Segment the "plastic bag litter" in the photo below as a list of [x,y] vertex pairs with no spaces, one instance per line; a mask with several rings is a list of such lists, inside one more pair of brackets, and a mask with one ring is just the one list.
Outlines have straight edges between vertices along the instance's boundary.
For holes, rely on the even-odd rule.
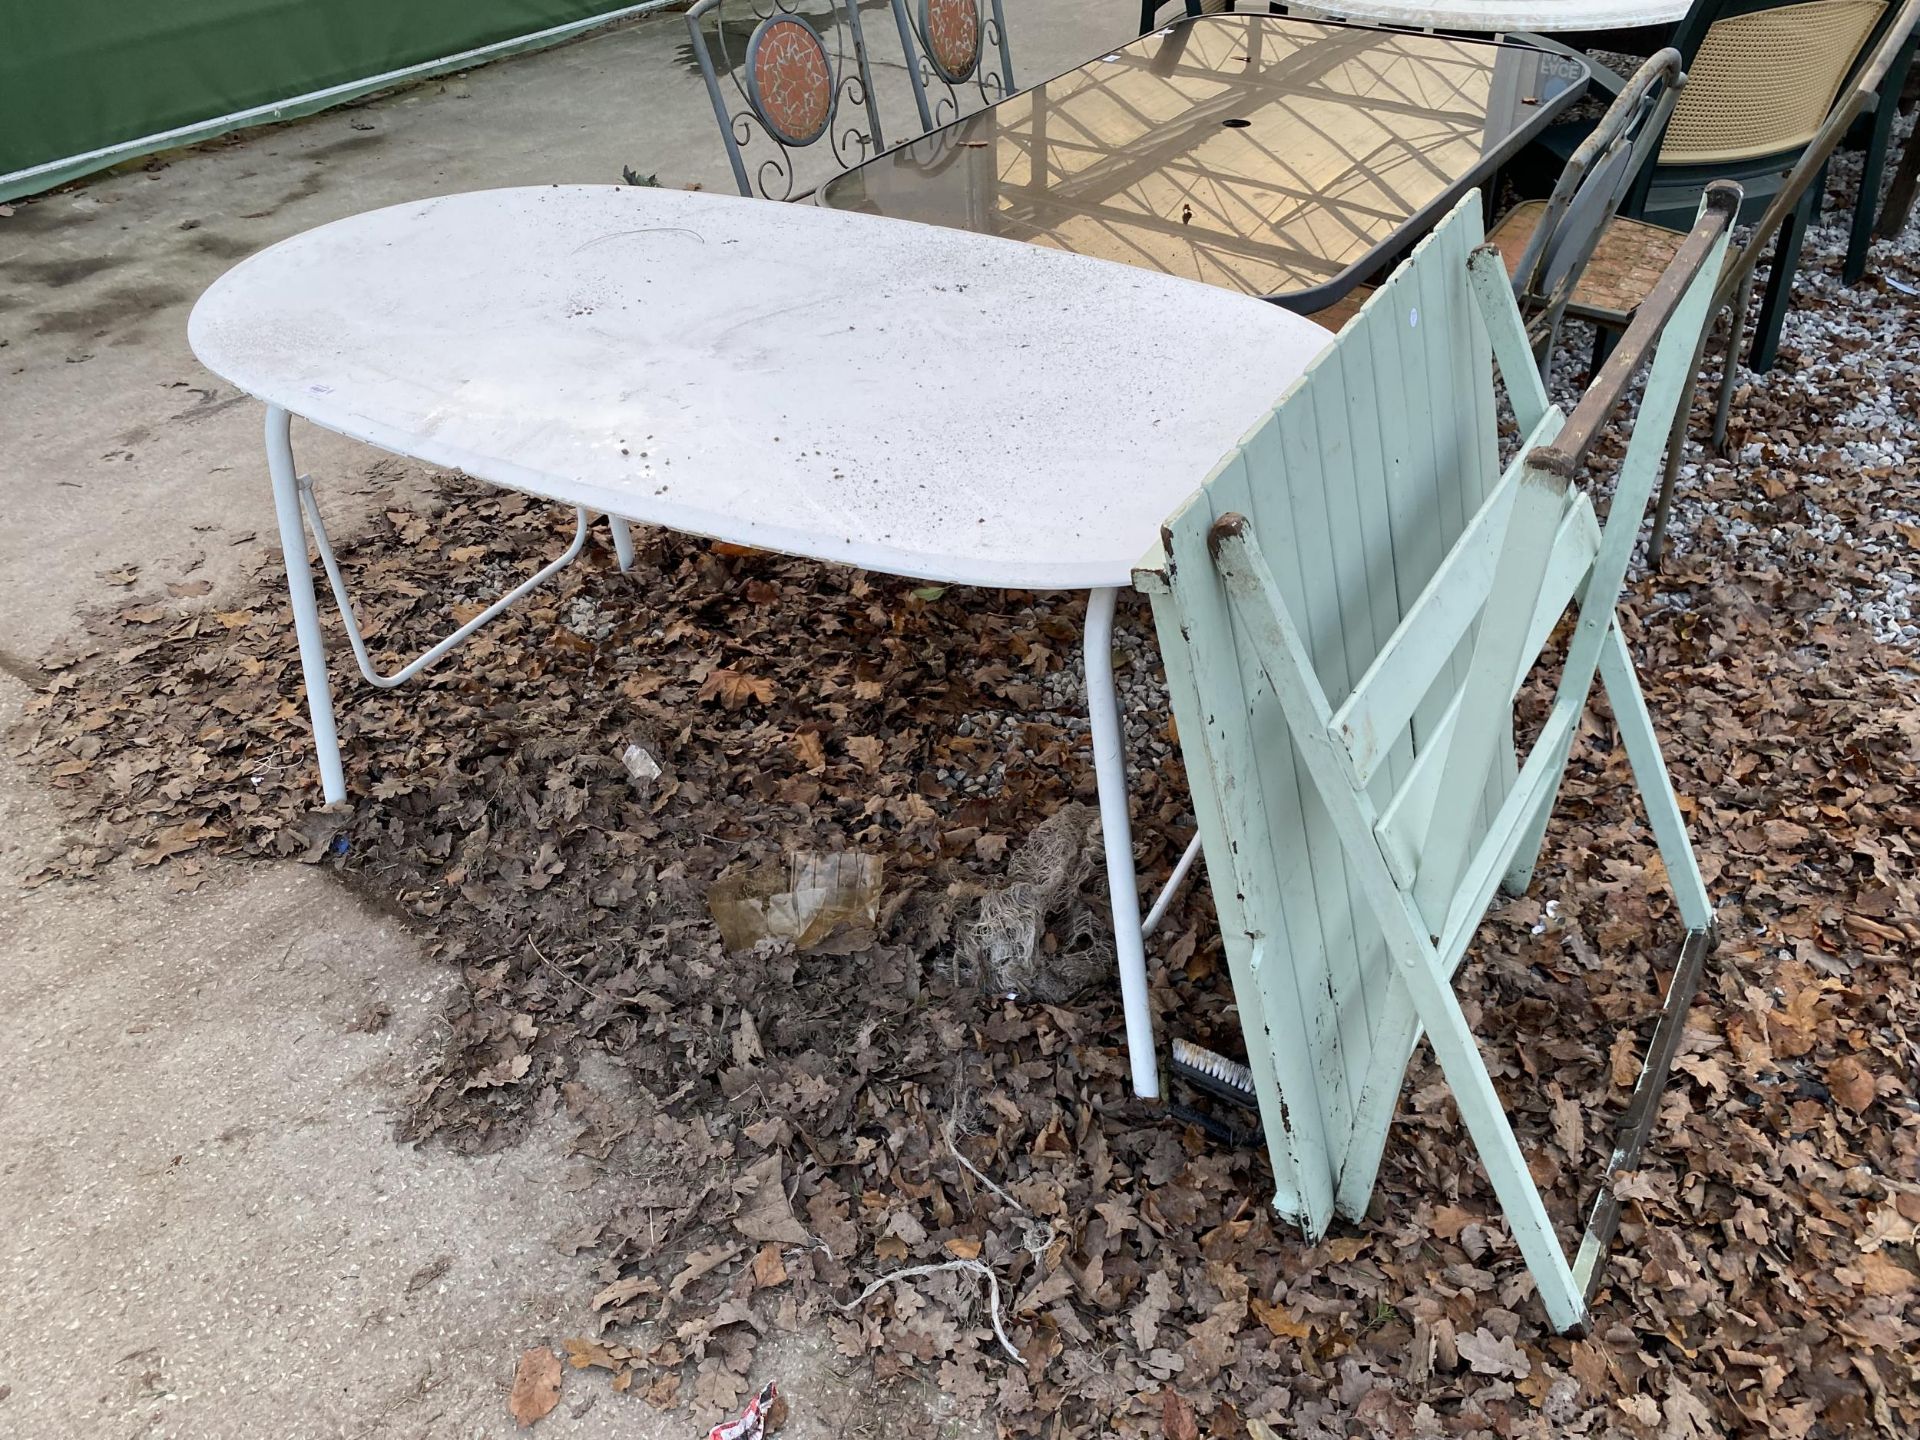
[[1101,857],[1097,812],[1072,802],[1041,823],[1010,857],[1005,886],[981,896],[975,914],[959,928],[957,955],[982,985],[997,994],[1032,996],[1046,1002],[1061,1002],[1109,970],[1114,960],[1110,932],[1078,892]]
[[821,943],[841,924],[871,927],[878,921],[883,865],[880,857],[852,852],[800,851],[779,862],[745,872],[720,877],[708,890],[708,906],[728,951],[747,950],[763,938],[787,939],[803,951]]
[[645,792],[663,774],[663,768],[654,753],[647,747],[637,743],[630,743],[621,756],[622,763],[636,789]]
[[770,1382],[750,1401],[741,1415],[735,1419],[712,1426],[706,1440],[757,1440],[778,1430],[787,1418],[788,1406],[786,1400],[778,1393],[777,1382]]

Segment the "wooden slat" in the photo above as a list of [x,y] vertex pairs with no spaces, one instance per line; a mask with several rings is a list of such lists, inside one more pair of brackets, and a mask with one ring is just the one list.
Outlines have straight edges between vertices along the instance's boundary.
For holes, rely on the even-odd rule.
[[[1229,969],[1239,1003],[1276,1182],[1275,1208],[1311,1234],[1321,1234],[1332,1217],[1331,1167],[1309,1031],[1309,995],[1301,995],[1287,959],[1295,943],[1288,921],[1313,917],[1312,890],[1301,867],[1278,868],[1240,849],[1241,836],[1297,832],[1301,815],[1290,766],[1274,767],[1262,752],[1284,754],[1285,737],[1258,726],[1266,681],[1244,682],[1224,591],[1214,574],[1207,541],[1216,502],[1244,503],[1247,488],[1245,456],[1232,456],[1168,523],[1163,534],[1163,572],[1144,576],[1160,635],[1179,638],[1163,644],[1170,699],[1180,734]],[[1282,770],[1286,784],[1247,783],[1267,770]],[[1277,931],[1268,930],[1276,914],[1284,921]]]
[[[1490,493],[1442,565],[1376,654],[1375,659],[1334,716],[1363,779],[1370,782],[1386,758],[1385,746],[1395,741],[1410,721],[1415,707],[1469,632],[1486,601],[1510,502],[1523,463],[1517,459],[1499,486]],[[1549,442],[1561,422],[1557,411],[1550,411],[1529,437],[1528,446]]]
[[[1586,496],[1575,498],[1556,535],[1525,650],[1513,676],[1511,694],[1517,694],[1537,656],[1574,595],[1579,593],[1598,548],[1600,531]],[[1450,701],[1431,746],[1424,750],[1380,819],[1380,840],[1397,872],[1411,884],[1433,808],[1440,767],[1447,750],[1458,702],[1457,693]]]

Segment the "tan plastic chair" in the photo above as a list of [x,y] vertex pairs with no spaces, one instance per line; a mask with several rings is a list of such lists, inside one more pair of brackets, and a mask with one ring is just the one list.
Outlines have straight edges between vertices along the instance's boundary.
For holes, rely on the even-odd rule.
[[[1627,214],[1678,230],[1687,224],[1702,186],[1713,178],[1734,178],[1749,196],[1746,215],[1751,220],[1772,198],[1843,92],[1895,20],[1899,0],[1697,0],[1674,34],[1692,83],[1675,110],[1658,156],[1624,207]],[[1894,113],[1892,101],[1875,105],[1844,270],[1850,284],[1864,273]],[[1804,229],[1817,213],[1823,185],[1808,190],[1782,230],[1780,269],[1790,279]],[[1784,292],[1770,297],[1755,349],[1755,370],[1771,368],[1785,303]],[[1892,74],[1905,76],[1911,46],[1896,54]]]
[[1749,2],[1695,7],[1675,37],[1685,57],[1685,26],[1705,21],[1695,52],[1688,60],[1689,88],[1673,114],[1659,152],[1659,166],[1726,166],[1798,150],[1814,139],[1862,49],[1889,8],[1884,0],[1806,0],[1754,9]]

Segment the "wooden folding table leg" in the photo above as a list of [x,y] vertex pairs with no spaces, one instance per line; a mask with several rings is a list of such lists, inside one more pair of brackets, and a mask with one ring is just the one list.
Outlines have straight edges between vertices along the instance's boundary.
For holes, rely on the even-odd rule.
[[1604,1272],[1603,1263],[1618,1227],[1621,1207],[1613,1186],[1620,1175],[1636,1167],[1651,1130],[1685,1026],[1686,1017],[1698,987],[1705,959],[1715,943],[1712,929],[1689,930],[1681,946],[1656,1029],[1597,1194],[1573,1266],[1573,1275],[1584,1307],[1590,1301]]
[[1706,930],[1713,922],[1712,902],[1705,887],[1627,645],[1616,620],[1601,651],[1599,667],[1620,734],[1684,924],[1691,931]]

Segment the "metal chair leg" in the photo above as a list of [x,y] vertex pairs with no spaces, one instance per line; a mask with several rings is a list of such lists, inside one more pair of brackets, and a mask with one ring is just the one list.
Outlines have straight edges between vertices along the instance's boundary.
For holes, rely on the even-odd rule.
[[1728,335],[1727,350],[1717,391],[1712,432],[1712,445],[1717,453],[1724,455],[1731,400],[1741,353],[1744,345],[1754,277],[1754,269],[1748,268],[1728,316]]
[[1893,124],[1898,112],[1898,101],[1915,51],[1915,39],[1909,38],[1881,86],[1881,98],[1873,116],[1842,274],[1844,282],[1852,286],[1864,276],[1874,228],[1875,212]]
[[1776,358],[1786,312],[1791,303],[1792,288],[1805,232],[1812,218],[1818,191],[1810,188],[1808,194],[1782,225],[1771,266],[1761,312],[1754,331],[1750,369],[1759,374],[1770,370]]
[[1876,228],[1877,234],[1883,238],[1893,238],[1903,230],[1911,214],[1917,190],[1920,190],[1920,126],[1916,126],[1904,150],[1880,213]]
[[268,406],[265,419],[265,442],[309,709],[325,804],[332,805],[344,800],[346,794],[323,636],[317,608],[315,586],[303,523],[299,484],[290,445],[290,415],[282,407]]
[[1594,336],[1591,352],[1589,383],[1593,377],[1597,375],[1614,348],[1619,338],[1618,333],[1597,322],[1594,325]]
[[1674,489],[1684,451],[1695,382],[1690,381],[1683,401],[1670,427],[1661,484],[1648,543],[1647,561],[1649,570],[1657,571],[1661,566]]
[[1674,491],[1685,448],[1687,432],[1700,371],[1714,323],[1711,318],[1703,327],[1696,345],[1685,390],[1674,413],[1667,441],[1663,473],[1648,544],[1647,558],[1648,568],[1657,571],[1661,564]]

